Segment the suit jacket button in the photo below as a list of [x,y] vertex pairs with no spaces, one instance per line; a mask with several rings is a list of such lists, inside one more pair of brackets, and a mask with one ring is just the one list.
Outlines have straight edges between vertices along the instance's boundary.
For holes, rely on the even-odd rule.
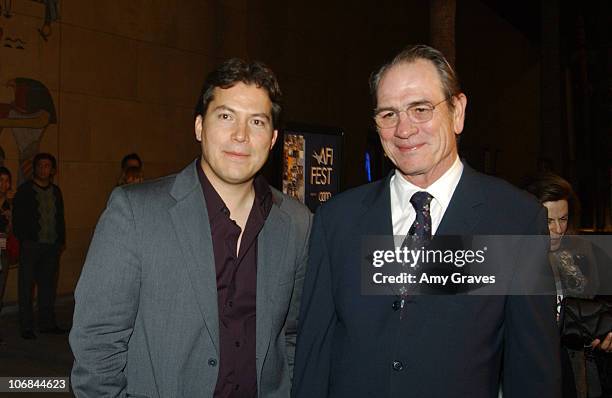
[[397,300],[393,302],[392,307],[394,311],[398,311],[401,307],[401,303],[400,300]]
[[212,367],[218,366],[217,365],[217,360],[213,358],[210,358],[208,361],[208,365]]
[[395,371],[402,371],[404,368],[403,363],[399,361],[393,361],[393,362],[392,366]]

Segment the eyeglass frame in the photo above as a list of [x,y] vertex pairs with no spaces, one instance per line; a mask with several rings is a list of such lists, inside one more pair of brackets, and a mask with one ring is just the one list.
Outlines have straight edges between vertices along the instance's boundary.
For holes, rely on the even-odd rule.
[[[421,101],[407,106],[403,109],[399,109],[391,107],[387,107],[378,109],[374,109],[374,114],[373,118],[376,126],[379,128],[394,128],[398,126],[401,120],[400,116],[402,112],[406,113],[407,117],[412,123],[417,124],[427,123],[433,119],[433,114],[436,108],[441,104],[447,101],[453,97],[453,94],[437,103],[432,105],[426,101]],[[382,127],[377,122],[377,115],[383,111],[393,111],[398,114],[397,123],[392,126]],[[410,116],[409,110],[424,105],[431,105],[431,117],[426,120],[419,121]]]

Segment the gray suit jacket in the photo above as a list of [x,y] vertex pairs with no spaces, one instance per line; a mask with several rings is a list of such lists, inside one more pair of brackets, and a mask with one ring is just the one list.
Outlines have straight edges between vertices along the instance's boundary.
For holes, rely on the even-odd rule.
[[[70,341],[75,358],[72,374],[72,386],[77,397],[143,396],[148,397],[212,397],[218,375],[219,339],[216,275],[209,220],[195,165],[191,164],[180,173],[142,184],[115,189],[97,226],[75,294],[76,303]],[[312,216],[306,207],[273,189],[274,203],[258,239],[258,256],[256,313],[256,352],[258,397],[289,397],[299,305],[307,258],[307,245]]]

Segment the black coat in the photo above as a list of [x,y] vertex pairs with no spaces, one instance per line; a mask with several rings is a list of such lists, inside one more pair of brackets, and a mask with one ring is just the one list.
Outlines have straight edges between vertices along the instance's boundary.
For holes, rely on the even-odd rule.
[[[505,398],[560,397],[560,370],[558,330],[555,319],[555,297],[547,295],[448,296],[409,296],[403,321],[399,319],[395,295],[362,295],[360,269],[362,237],[366,235],[389,235],[393,234],[390,204],[390,177],[340,194],[322,206],[316,214],[311,235],[310,254],[300,312],[293,394],[294,398],[356,398],[435,397],[496,398],[502,382]],[[548,233],[545,209],[532,197],[501,180],[478,173],[466,166],[436,235],[544,235],[539,253],[546,264]]]
[[[26,241],[39,242],[40,225],[39,221],[40,217],[36,195],[34,188],[34,182],[30,180],[20,185],[13,200],[13,232],[18,239],[22,242]],[[65,242],[65,231],[64,208],[63,200],[61,192],[58,186],[52,183],[49,189],[52,189],[55,197],[56,211],[55,220],[56,218],[56,234],[57,238],[56,243],[62,246]]]

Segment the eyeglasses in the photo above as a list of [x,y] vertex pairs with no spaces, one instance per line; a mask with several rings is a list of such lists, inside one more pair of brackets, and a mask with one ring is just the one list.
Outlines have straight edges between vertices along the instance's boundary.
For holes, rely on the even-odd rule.
[[394,128],[400,123],[400,113],[405,112],[410,121],[417,124],[428,122],[433,118],[433,114],[436,107],[451,98],[449,96],[443,100],[435,104],[425,103],[419,103],[409,106],[402,110],[398,109],[390,108],[376,109],[375,112],[374,118],[376,125],[380,128]]

